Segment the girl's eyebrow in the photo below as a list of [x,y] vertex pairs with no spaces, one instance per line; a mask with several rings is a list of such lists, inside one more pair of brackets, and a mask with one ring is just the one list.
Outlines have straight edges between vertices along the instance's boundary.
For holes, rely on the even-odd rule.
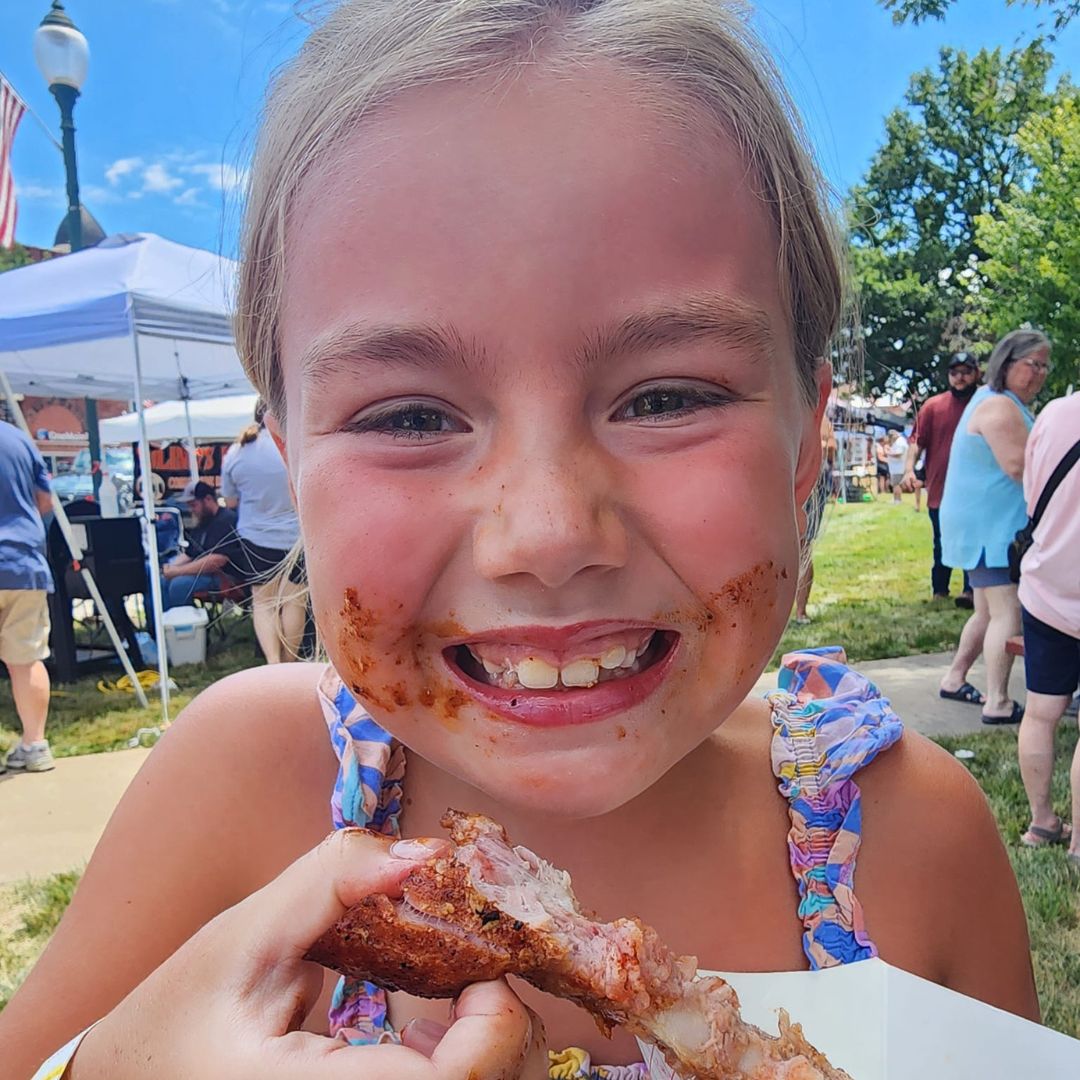
[[305,380],[322,383],[347,373],[359,363],[391,364],[428,368],[448,366],[473,368],[484,360],[483,350],[475,343],[467,342],[454,332],[434,325],[387,326],[356,323],[335,329],[315,339],[304,351],[300,360],[301,373]]
[[630,315],[614,326],[599,331],[588,338],[578,352],[578,360],[583,366],[590,367],[616,356],[674,347],[707,338],[744,350],[754,358],[773,355],[774,337],[770,320],[765,311],[734,297],[718,294],[699,294],[680,301]]
[[[739,299],[719,294],[701,294],[629,315],[617,323],[592,333],[577,350],[577,361],[588,368],[621,355],[674,347],[707,338],[744,350],[753,357],[771,356],[775,341],[767,313]],[[480,344],[463,338],[453,330],[435,325],[373,325],[361,322],[339,327],[316,338],[301,354],[300,367],[303,379],[322,386],[352,371],[358,363],[368,363],[409,366],[430,369],[451,366],[473,371],[487,363],[486,353]]]

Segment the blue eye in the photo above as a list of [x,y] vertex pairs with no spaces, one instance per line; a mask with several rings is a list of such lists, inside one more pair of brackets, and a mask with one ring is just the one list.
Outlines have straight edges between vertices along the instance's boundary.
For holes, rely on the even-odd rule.
[[467,425],[453,417],[445,410],[426,403],[408,403],[379,411],[367,416],[363,416],[349,422],[345,429],[351,432],[387,434],[395,438],[421,441],[433,436],[448,433],[462,433],[470,430]]
[[638,392],[616,411],[615,420],[633,420],[656,421],[676,418],[691,414],[702,409],[719,407],[733,403],[732,397],[722,391],[696,387],[670,385],[666,386],[661,385],[648,388]]

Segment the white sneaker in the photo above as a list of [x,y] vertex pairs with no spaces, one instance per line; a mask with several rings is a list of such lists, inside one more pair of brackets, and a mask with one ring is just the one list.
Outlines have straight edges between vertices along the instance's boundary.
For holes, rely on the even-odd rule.
[[22,770],[29,772],[45,772],[55,768],[55,762],[48,741],[44,740],[29,747],[24,746],[20,740],[10,752],[6,760],[7,769]]

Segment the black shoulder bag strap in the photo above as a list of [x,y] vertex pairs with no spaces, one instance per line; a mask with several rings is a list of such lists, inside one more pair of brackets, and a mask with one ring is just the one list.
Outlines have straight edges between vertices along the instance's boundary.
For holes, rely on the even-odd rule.
[[1038,525],[1050,499],[1067,474],[1080,458],[1080,440],[1078,440],[1063,457],[1048,480],[1039,498],[1029,523],[1029,529],[1032,534]]

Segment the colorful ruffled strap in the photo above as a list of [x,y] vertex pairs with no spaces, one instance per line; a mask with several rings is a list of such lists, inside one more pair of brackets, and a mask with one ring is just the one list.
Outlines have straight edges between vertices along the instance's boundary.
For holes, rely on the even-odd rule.
[[[398,837],[405,761],[404,748],[394,741],[355,700],[332,668],[328,668],[319,681],[318,695],[333,746],[340,763],[331,802],[333,828],[362,827]],[[371,983],[341,978],[336,986],[329,1014],[331,1034],[353,1044],[362,1045],[398,1040],[388,1019],[386,992]]]
[[772,764],[782,793],[789,801],[792,826],[789,835],[789,854],[800,897],[798,912],[805,928],[803,943],[812,971],[877,956],[877,950],[866,930],[862,909],[853,888],[857,855],[861,841],[861,795],[853,775],[901,738],[904,726],[874,684],[847,666],[844,651],[836,646],[790,653],[782,659],[778,690],[767,695],[773,712]]

